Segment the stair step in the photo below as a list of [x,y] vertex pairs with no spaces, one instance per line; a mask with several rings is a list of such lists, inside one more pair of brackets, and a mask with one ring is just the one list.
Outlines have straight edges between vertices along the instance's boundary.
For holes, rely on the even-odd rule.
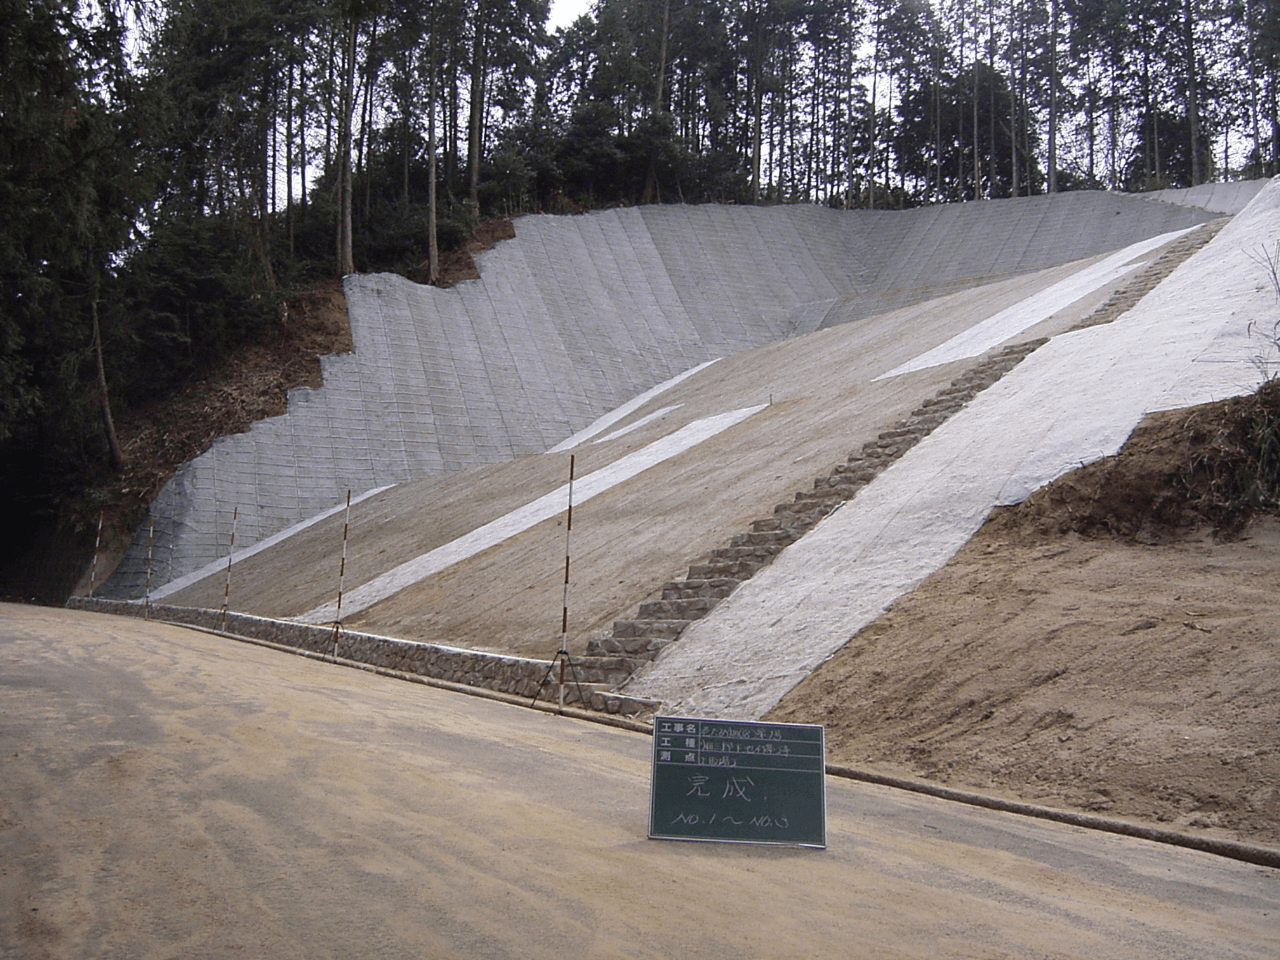
[[706,580],[724,578],[733,578],[741,581],[748,579],[768,564],[744,560],[698,564],[690,565],[688,576],[690,580]]
[[799,504],[812,502],[816,501],[822,503],[830,501],[832,505],[847,500],[857,490],[842,486],[837,487],[826,487],[808,491],[802,491],[795,494],[794,503]]
[[713,563],[745,561],[754,561],[768,563],[784,549],[787,544],[779,543],[759,544],[747,546],[734,546],[718,548],[711,551],[709,561]]
[[[584,656],[572,658],[572,669],[566,669],[566,679],[571,679],[575,674],[580,681],[605,684],[611,687],[616,687],[652,658],[647,654],[643,656],[627,655],[621,648],[625,645],[620,640],[613,643],[619,648],[615,651],[591,653],[591,644],[597,641],[589,641],[588,651]],[[630,642],[640,645],[642,641],[634,640]],[[558,680],[558,671],[554,674]],[[602,641],[613,638],[602,638]]]
[[626,637],[613,636],[594,639],[588,642],[586,659],[591,659],[596,657],[624,659],[637,662],[632,665],[632,672],[645,662],[652,659],[667,645],[675,641],[675,637],[650,637],[646,636]]
[[922,436],[927,435],[947,420],[953,411],[945,407],[941,408],[923,408],[913,412],[914,424]]
[[869,480],[861,479],[861,473],[866,471],[861,471],[857,474],[838,474],[828,477],[818,478],[815,482],[814,495],[839,495],[845,498],[850,498],[868,484]]
[[748,533],[735,535],[730,542],[730,547],[741,547],[765,545],[778,545],[784,547],[789,545],[799,538],[794,531],[786,529],[776,529],[764,531],[755,531]]
[[661,701],[631,696],[615,692],[596,692],[591,695],[591,707],[596,711],[615,715],[644,718],[655,714],[661,707]]
[[923,400],[919,409],[931,415],[936,414],[950,414],[964,407],[964,401],[950,397],[936,396]]
[[669,621],[702,619],[719,603],[719,598],[707,597],[690,597],[692,598],[666,599],[641,603],[637,616],[642,620],[664,620]]
[[663,600],[673,600],[700,597],[710,597],[722,599],[730,595],[742,581],[729,577],[710,579],[671,581],[664,585],[662,595]]
[[778,504],[775,508],[775,514],[806,514],[819,513],[824,516],[847,498],[840,496],[826,496],[824,497],[808,497],[789,503]]
[[857,461],[886,462],[894,459],[907,448],[901,444],[896,444],[886,441],[870,441],[865,443],[859,452],[849,456],[848,462],[852,463]]
[[849,483],[859,482],[863,483],[870,482],[883,470],[883,464],[878,461],[874,463],[859,459],[858,461],[838,465],[834,468],[832,476],[826,479],[842,478],[842,482]]
[[674,639],[688,626],[690,621],[685,619],[637,619],[630,620],[618,620],[614,622],[613,637],[619,639],[643,638],[656,639]]

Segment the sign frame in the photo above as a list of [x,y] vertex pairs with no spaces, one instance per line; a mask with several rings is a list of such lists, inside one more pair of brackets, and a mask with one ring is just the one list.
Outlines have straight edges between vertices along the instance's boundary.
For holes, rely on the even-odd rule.
[[660,839],[797,846],[824,849],[826,845],[825,727],[818,725],[657,716],[653,721],[649,839]]

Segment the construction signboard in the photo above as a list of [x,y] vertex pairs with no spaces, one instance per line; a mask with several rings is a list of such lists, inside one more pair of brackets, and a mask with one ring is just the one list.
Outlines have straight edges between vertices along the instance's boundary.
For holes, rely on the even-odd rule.
[[825,758],[824,727],[813,725],[655,717],[649,838],[780,844],[826,847]]

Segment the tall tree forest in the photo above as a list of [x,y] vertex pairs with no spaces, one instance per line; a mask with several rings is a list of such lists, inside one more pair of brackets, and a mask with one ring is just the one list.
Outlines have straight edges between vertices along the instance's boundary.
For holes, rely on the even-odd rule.
[[121,464],[111,414],[160,400],[234,348],[279,324],[285,299],[315,280],[371,269],[412,270],[427,283],[438,279],[441,252],[459,246],[481,218],[648,203],[802,203],[881,209],[1090,189],[1138,191],[1276,174],[1280,156],[1280,6],[1272,0],[600,0],[572,26],[550,33],[545,0],[0,0],[0,474],[23,514],[55,513]]

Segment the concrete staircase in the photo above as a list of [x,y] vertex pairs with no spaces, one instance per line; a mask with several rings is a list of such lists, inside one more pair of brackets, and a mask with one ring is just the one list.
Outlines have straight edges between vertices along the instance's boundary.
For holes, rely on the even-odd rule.
[[[754,521],[750,531],[733,536],[728,545],[714,549],[704,561],[690,565],[686,578],[665,583],[660,599],[642,603],[635,618],[615,621],[611,636],[590,640],[585,656],[574,662],[589,671],[592,660],[628,660],[638,667],[655,658],[695,620],[705,617],[742,582],[756,574],[818,522],[852,497],[919,441],[1047,340],[1038,338],[996,351],[891,427],[814,482],[813,489],[796,493],[793,500],[776,505],[772,516]],[[589,701],[594,709],[627,715],[650,715],[660,704],[628,696],[620,690],[593,690]]]
[[1177,239],[1158,257],[1141,270],[1130,282],[1115,292],[1083,321],[1072,328],[1077,330],[1112,322],[1136,305],[1162,281],[1172,273],[1175,268],[1204,246],[1230,221],[1231,217],[1223,217],[1209,222]]
[[[777,504],[771,517],[754,521],[750,531],[734,536],[727,546],[717,548],[703,561],[690,565],[686,578],[665,583],[660,599],[641,603],[635,619],[615,620],[611,635],[589,641],[585,656],[572,662],[584,676],[597,676],[596,664],[637,670],[678,639],[691,623],[706,616],[744,581],[757,573],[817,523],[853,497],[897,459],[1048,340],[1041,338],[1010,345],[987,354],[980,362],[926,400],[910,414],[849,455],[846,462],[835,466],[827,475],[816,479],[812,489],[796,493],[792,501]],[[1073,329],[1081,329],[1116,320],[1215,235],[1230,218],[1211,222],[1179,239]],[[630,716],[649,716],[661,706],[655,701],[625,695],[624,689],[630,674],[613,688],[606,683],[582,683],[582,701],[599,711]]]

